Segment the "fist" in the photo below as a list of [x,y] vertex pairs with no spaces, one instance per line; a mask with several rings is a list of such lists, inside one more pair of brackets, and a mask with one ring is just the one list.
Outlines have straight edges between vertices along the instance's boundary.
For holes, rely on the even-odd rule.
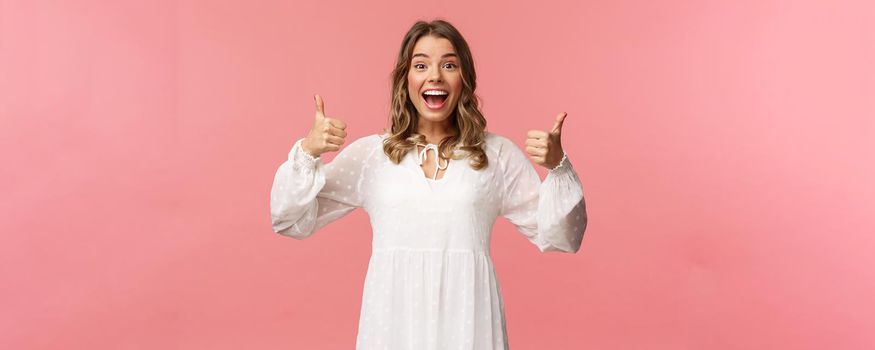
[[316,104],[316,113],[314,123],[307,136],[301,146],[303,150],[314,157],[319,157],[322,153],[339,150],[345,142],[345,138],[347,134],[345,130],[346,124],[339,119],[326,117],[324,113],[324,103],[318,94],[314,96]]
[[548,169],[552,169],[559,165],[562,159],[564,152],[561,145],[561,129],[567,113],[563,112],[557,116],[553,127],[549,132],[538,130],[528,130],[525,150],[532,161]]

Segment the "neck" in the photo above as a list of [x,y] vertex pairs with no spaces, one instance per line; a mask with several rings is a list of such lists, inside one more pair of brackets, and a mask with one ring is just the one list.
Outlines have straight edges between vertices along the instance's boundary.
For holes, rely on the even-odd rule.
[[434,144],[439,144],[441,140],[449,136],[457,134],[452,122],[451,117],[439,122],[433,122],[420,118],[417,127],[417,133],[424,135],[426,139],[426,142]]

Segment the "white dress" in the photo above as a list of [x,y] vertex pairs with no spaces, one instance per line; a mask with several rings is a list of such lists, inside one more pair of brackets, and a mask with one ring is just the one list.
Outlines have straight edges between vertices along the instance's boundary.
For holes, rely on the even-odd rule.
[[542,252],[557,251],[573,253],[579,250],[587,221],[582,185],[567,156],[557,168],[549,170],[543,184],[533,165],[520,148],[507,138],[486,131],[485,144],[489,165],[478,171],[468,166],[468,158],[450,160],[443,176],[436,180],[426,177],[417,158],[435,146],[408,153],[400,164],[393,164],[382,150],[382,141],[388,134],[374,134],[357,139],[345,147],[327,165],[303,151],[300,145],[303,139],[296,140],[286,160],[277,170],[271,191],[271,217],[274,232],[302,240],[360,206],[368,213],[373,232],[372,250],[363,291],[356,349],[416,349],[433,350],[456,349],[508,349],[502,295],[489,252],[492,225],[498,216],[505,217]]

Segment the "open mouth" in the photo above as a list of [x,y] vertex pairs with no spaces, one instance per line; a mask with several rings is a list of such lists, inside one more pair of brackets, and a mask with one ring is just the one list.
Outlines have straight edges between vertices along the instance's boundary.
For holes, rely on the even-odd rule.
[[448,92],[444,90],[434,89],[430,89],[423,92],[422,96],[426,106],[431,109],[437,110],[443,108],[448,98]]

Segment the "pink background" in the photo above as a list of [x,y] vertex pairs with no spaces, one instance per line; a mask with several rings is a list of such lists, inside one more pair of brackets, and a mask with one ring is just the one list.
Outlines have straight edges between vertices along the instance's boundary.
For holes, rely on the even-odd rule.
[[313,92],[324,96],[327,114],[347,121],[351,139],[378,132],[386,123],[390,71],[403,35],[416,19],[446,18],[457,26],[472,46],[489,129],[522,144],[528,129],[549,129],[557,112],[568,111],[563,143],[584,183],[590,222],[579,254],[541,254],[503,219],[497,222],[492,252],[505,297],[512,349],[855,349],[875,347],[875,180],[875,5],[870,1],[698,1],[504,2],[265,2],[255,5],[245,1],[0,1],[0,6],[0,233],[0,349],[353,349],[371,236],[366,214],[360,209],[302,242],[272,233],[269,220],[269,191],[274,173],[295,140],[305,135],[314,118]]

